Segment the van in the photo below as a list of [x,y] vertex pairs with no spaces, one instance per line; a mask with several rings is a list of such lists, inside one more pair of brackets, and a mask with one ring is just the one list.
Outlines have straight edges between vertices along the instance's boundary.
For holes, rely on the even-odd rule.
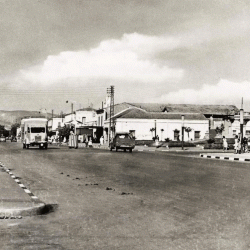
[[29,149],[30,146],[39,146],[40,150],[42,148],[47,149],[48,143],[47,132],[47,128],[48,120],[44,118],[28,118],[26,119],[22,119],[21,122],[21,139],[23,146],[24,149]]

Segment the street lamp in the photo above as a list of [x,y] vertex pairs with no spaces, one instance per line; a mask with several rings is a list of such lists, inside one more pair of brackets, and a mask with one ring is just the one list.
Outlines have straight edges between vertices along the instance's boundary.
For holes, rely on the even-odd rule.
[[182,120],[182,151],[184,148],[184,115],[181,116]]

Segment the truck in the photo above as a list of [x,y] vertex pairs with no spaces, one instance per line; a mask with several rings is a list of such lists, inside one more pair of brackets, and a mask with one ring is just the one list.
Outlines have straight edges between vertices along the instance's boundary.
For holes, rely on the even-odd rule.
[[45,148],[43,149],[47,149],[48,145],[47,130],[48,132],[48,120],[44,118],[25,118],[21,120],[21,140],[23,145],[23,149],[29,149],[30,146],[39,146],[40,149]]

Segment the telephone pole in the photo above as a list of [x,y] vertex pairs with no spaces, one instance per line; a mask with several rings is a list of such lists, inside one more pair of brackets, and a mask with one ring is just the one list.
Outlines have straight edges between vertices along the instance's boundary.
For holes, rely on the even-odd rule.
[[114,119],[114,86],[110,86],[110,88],[107,88],[107,92],[108,96],[110,99],[109,114],[110,112],[109,116],[110,118],[109,125],[109,143],[112,136],[113,137],[115,132]]

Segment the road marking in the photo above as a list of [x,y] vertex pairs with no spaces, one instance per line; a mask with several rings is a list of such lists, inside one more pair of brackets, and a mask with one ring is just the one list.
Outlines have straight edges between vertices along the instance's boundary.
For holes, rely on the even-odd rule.
[[232,157],[220,156],[210,155],[200,154],[200,157],[204,158],[213,159],[229,160],[234,161],[238,161],[243,162],[250,161],[250,159],[248,159],[237,157]]
[[19,178],[15,176],[10,170],[5,167],[5,165],[0,162],[0,167],[2,167],[11,177],[12,178],[15,180],[22,189],[24,189],[25,193],[26,193],[32,198],[30,199],[34,199],[34,202],[39,203],[37,202],[41,203],[41,202],[38,198],[37,196],[36,196],[21,183],[19,179],[16,178]]

